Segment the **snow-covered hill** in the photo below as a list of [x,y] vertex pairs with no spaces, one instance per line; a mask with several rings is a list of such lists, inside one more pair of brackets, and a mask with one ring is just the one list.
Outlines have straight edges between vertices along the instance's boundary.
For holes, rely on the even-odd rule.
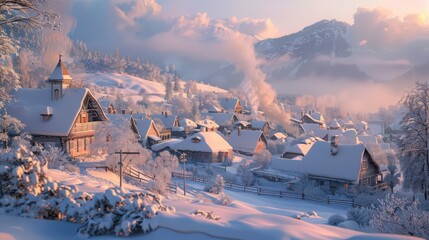
[[[156,102],[163,102],[165,94],[165,85],[162,83],[151,81],[137,77],[125,74],[113,73],[102,73],[99,72],[95,73],[85,73],[73,75],[73,79],[78,83],[80,82],[84,85],[88,86],[92,84],[96,85],[101,91],[95,91],[96,99],[104,96],[120,94],[135,101],[141,100],[143,93],[149,101]],[[207,92],[226,93],[227,91],[223,89],[205,84],[197,83],[197,89],[200,91]],[[182,88],[184,88],[185,82],[181,82]]]

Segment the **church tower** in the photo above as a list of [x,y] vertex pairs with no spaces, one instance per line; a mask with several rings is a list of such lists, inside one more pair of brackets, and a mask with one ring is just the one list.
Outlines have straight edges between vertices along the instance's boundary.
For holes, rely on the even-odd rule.
[[47,81],[49,83],[51,90],[51,99],[53,100],[57,100],[61,99],[64,95],[66,89],[71,85],[72,81],[72,79],[67,70],[63,63],[62,65],[61,59],[62,55],[59,55],[59,60],[57,65]]

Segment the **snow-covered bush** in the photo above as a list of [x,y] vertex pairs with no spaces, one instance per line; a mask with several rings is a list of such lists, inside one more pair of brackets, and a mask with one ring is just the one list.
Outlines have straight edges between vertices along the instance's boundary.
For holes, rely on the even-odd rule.
[[352,220],[359,224],[361,226],[368,226],[369,224],[369,222],[372,217],[374,213],[373,209],[368,207],[355,207],[357,208],[352,208],[348,209],[347,216],[348,220]]
[[216,175],[216,177],[214,177],[210,178],[210,180],[206,185],[204,189],[205,191],[216,194],[223,192],[225,184],[224,180],[221,175]]
[[41,153],[45,158],[48,164],[49,169],[50,168],[58,168],[61,166],[63,166],[68,163],[67,156],[67,154],[61,148],[53,146],[49,144],[45,147],[45,148]]
[[251,171],[246,169],[242,174],[241,177],[242,184],[246,186],[252,186],[254,184],[255,180],[255,178],[252,172]]
[[178,168],[178,161],[177,157],[171,154],[167,151],[164,151],[152,161],[149,161],[147,167],[148,173],[155,178],[149,182],[148,187],[151,191],[159,193],[165,193],[166,189],[168,189],[168,185],[171,181],[172,173],[174,170]]
[[30,151],[29,144],[22,140],[21,144],[16,144],[14,149],[0,150],[0,206],[1,212],[27,217],[46,219],[63,220],[84,224],[79,228],[79,235],[86,237],[105,234],[115,234],[121,236],[126,236],[133,233],[150,231],[157,228],[157,222],[154,218],[158,211],[175,211],[173,209],[163,206],[161,197],[148,192],[130,193],[125,193],[120,189],[108,189],[103,193],[92,195],[85,193],[77,194],[78,187],[62,185],[49,179],[45,175],[48,170],[46,161],[42,161]]
[[207,219],[212,220],[219,220],[220,218],[219,216],[215,215],[214,215],[212,211],[207,212],[202,210],[196,210],[190,213],[190,214],[194,216],[202,216]]
[[328,224],[333,226],[337,226],[341,223],[347,220],[343,215],[335,214],[331,216],[330,216],[328,220]]
[[418,201],[411,202],[404,198],[396,196],[392,194],[388,194],[384,199],[379,200],[380,204],[374,208],[374,214],[370,221],[370,225],[374,231],[382,233],[389,233],[409,235],[429,239],[429,212],[419,209],[418,205],[419,205]]
[[268,150],[265,150],[257,154],[253,155],[252,159],[253,161],[256,165],[257,166],[263,169],[264,169],[268,168],[271,162],[272,155],[271,154]]
[[347,220],[345,221],[344,221],[338,224],[338,227],[340,227],[352,230],[358,231],[362,230],[359,224],[356,222],[352,220]]
[[223,192],[222,191],[219,195],[219,204],[224,206],[228,205],[232,203],[232,199],[227,194]]

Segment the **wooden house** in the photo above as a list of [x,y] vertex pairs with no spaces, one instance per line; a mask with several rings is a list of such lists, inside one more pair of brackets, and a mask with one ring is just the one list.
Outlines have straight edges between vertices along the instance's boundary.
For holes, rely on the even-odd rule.
[[279,170],[301,174],[316,182],[325,190],[334,193],[341,189],[346,190],[352,188],[362,191],[372,191],[386,188],[387,186],[383,181],[379,165],[374,160],[363,144],[338,144],[338,138],[334,138],[330,142],[316,141],[307,154],[300,160],[292,160],[285,159],[273,162],[272,167]]
[[233,150],[242,154],[249,155],[257,154],[267,149],[268,144],[266,139],[262,131],[258,130],[245,130],[237,129],[232,132],[229,137],[228,142],[233,148]]
[[157,128],[153,121],[154,120],[143,118],[145,119],[135,119],[135,122],[138,134],[140,138],[139,141],[143,146],[149,148],[149,147],[162,141],[160,133]]
[[100,105],[88,89],[84,88],[74,88],[72,79],[69,74],[60,57],[59,62],[48,80],[48,88],[36,89],[23,88],[15,90],[11,93],[12,101],[7,107],[8,113],[25,124],[25,131],[32,135],[34,141],[43,144],[41,145],[50,144],[63,148],[71,157],[86,155],[90,153],[90,143],[94,140],[95,126],[98,122],[106,121],[107,119]]
[[186,153],[188,161],[209,163],[222,162],[226,159],[233,159],[233,149],[231,145],[220,135],[216,132],[206,132],[202,131],[191,136],[171,146],[171,149]]
[[265,136],[266,137],[268,137],[270,134],[270,130],[271,128],[268,122],[266,121],[251,121],[250,123],[251,125],[251,129],[254,130],[261,130]]
[[206,120],[200,120],[196,122],[196,123],[198,127],[201,131],[214,131],[214,132],[218,131],[220,126],[214,121],[209,119],[204,119]]
[[225,98],[220,100],[220,104],[223,109],[228,112],[232,112],[234,113],[241,114],[243,110],[242,104],[238,98]]

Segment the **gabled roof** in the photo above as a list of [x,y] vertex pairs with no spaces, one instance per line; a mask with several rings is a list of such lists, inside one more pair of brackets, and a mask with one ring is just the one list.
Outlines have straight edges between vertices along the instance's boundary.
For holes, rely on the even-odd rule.
[[117,126],[123,126],[127,125],[131,126],[132,122],[133,120],[134,122],[133,116],[129,114],[106,114],[107,117],[111,123]]
[[219,125],[215,122],[214,121],[209,119],[204,119],[206,120],[200,120],[196,122],[197,125],[211,129],[212,128],[219,128]]
[[197,124],[193,121],[189,119],[185,118],[184,118],[179,121],[181,126],[185,128],[197,128]]
[[221,126],[229,126],[238,119],[233,112],[229,113],[201,113],[201,116],[204,118],[209,118]]
[[[233,149],[231,145],[220,135],[216,132],[199,132],[189,137],[178,143],[171,146],[171,149],[176,150],[186,151],[201,152],[228,152]],[[201,140],[198,142],[194,142],[193,139],[198,138]]]
[[277,132],[273,134],[272,137],[273,138],[274,137],[276,139],[286,139],[287,137],[284,133],[278,132]]
[[160,143],[155,144],[150,147],[152,150],[157,152],[167,148],[170,148],[171,150],[171,146],[179,142],[184,141],[181,139],[169,139]]
[[54,81],[71,80],[73,80],[72,79],[64,65],[61,61],[61,55],[58,63],[54,70],[48,79],[49,81],[53,80]]
[[[362,144],[340,145],[338,147],[338,151],[336,155],[331,154],[331,146],[330,142],[316,142],[304,158],[300,161],[284,159],[283,161],[277,161],[275,167],[287,171],[296,172],[319,177],[339,179],[354,182],[358,182],[361,166],[361,162],[365,152],[369,155],[364,145]],[[373,160],[372,162],[378,167],[378,166]]]
[[268,127],[270,127],[267,121],[258,121],[254,120],[256,121],[251,121],[250,123],[252,128],[255,129],[257,129],[262,130],[267,123]]
[[208,105],[207,107],[207,111],[209,112],[213,112],[220,113],[224,111],[225,110],[221,107],[216,106],[212,104],[213,105]]
[[304,123],[305,124],[301,124],[301,126],[306,133],[314,134],[315,137],[318,137],[326,140],[330,140],[331,136],[338,135],[340,136],[340,143],[345,144],[354,144],[358,143],[357,134],[356,130],[354,129],[321,129],[318,124],[314,124]]
[[156,136],[158,137],[160,136],[159,132],[154,123],[153,120],[149,119],[135,119],[135,122],[138,133],[140,135],[140,139],[145,139],[148,137],[148,133],[151,127],[155,127],[154,128],[157,134]]
[[160,119],[163,123],[164,127],[168,129],[171,129],[176,126],[174,125],[176,120],[178,119],[177,116],[173,115],[168,115],[166,116],[162,114],[158,114],[154,115],[151,115],[151,117],[153,120],[156,119]]
[[[267,144],[267,140],[265,138],[262,131],[258,130],[234,130],[230,135],[228,140],[229,144],[233,147],[234,151],[238,151],[251,154],[255,153],[256,148],[258,143],[260,139],[266,143],[264,144]],[[240,134],[237,133],[240,132]]]
[[[57,100],[51,100],[51,89],[35,89],[23,88],[12,91],[11,95],[12,101],[7,107],[8,113],[12,116],[18,119],[26,125],[25,130],[30,134],[35,135],[58,136],[64,137],[68,136],[87,96],[91,97],[101,109],[101,108],[87,88],[68,88],[62,98]],[[40,113],[46,112],[47,107],[50,107],[50,113],[52,114],[48,119],[44,120]],[[102,111],[101,118],[106,119],[106,117]]]
[[239,103],[240,100],[237,98],[224,98],[220,100],[220,104],[224,110],[225,109],[227,111],[235,111],[236,108]]

